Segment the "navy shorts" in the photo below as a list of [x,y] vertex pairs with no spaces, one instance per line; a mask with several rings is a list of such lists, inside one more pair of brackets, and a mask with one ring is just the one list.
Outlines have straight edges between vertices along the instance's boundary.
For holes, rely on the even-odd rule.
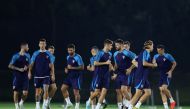
[[117,89],[121,89],[122,84],[124,86],[128,86],[128,75],[124,74],[118,74],[114,82],[114,88]]
[[16,91],[28,91],[29,85],[29,81],[28,76],[15,76],[13,79],[13,90]]
[[97,89],[101,89],[104,88],[109,89],[110,85],[110,77],[111,79],[110,74],[109,72],[103,75],[97,75],[97,80],[95,84],[95,88]]
[[162,77],[161,77],[159,81],[159,84],[158,84],[160,88],[162,85],[165,85],[169,86],[171,79],[172,78],[169,78],[166,76]]
[[81,88],[81,84],[82,80],[81,82],[82,77],[81,76],[77,77],[68,77],[70,76],[66,77],[64,81],[63,80],[63,84],[68,85],[68,86],[73,88],[74,89],[80,90]]
[[37,88],[43,88],[43,85],[50,85],[50,77],[47,77],[43,78],[34,78],[34,86]]
[[138,89],[142,90],[145,89],[150,89],[150,84],[148,80],[138,79],[136,79],[135,82],[135,88]]
[[90,91],[93,91],[91,92],[95,91],[96,87],[96,85],[98,77],[96,74],[95,76],[93,76],[90,88]]

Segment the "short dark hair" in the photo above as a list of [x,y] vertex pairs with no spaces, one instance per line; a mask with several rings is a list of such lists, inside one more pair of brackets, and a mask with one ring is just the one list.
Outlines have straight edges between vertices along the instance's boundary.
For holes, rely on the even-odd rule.
[[115,43],[124,44],[124,41],[121,39],[117,39],[115,42]]
[[28,43],[24,41],[25,42],[21,42],[20,45],[21,46],[29,45],[28,44]]
[[48,49],[54,49],[56,48],[52,45],[48,46]]
[[91,51],[93,48],[94,50],[98,50],[98,47],[96,46],[91,47]]
[[67,48],[71,48],[75,49],[75,45],[71,43],[72,44],[68,44],[67,47]]
[[165,46],[161,44],[160,44],[156,46],[158,47],[157,48],[161,49],[165,49]]
[[38,41],[41,42],[46,42],[46,39],[44,38],[42,38]]
[[132,44],[128,41],[126,41],[123,43],[130,46]]
[[105,39],[107,40],[104,40],[104,44],[113,44],[113,41],[109,39]]
[[148,40],[146,41],[145,41],[144,45],[144,49],[148,49],[148,46],[153,44],[153,41],[149,40]]

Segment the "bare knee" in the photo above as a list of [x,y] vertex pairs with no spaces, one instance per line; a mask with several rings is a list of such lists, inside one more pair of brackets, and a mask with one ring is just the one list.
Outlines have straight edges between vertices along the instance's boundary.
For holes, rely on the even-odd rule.
[[147,96],[151,96],[151,90],[146,90],[144,94]]
[[74,95],[78,97],[80,96],[79,90],[74,90]]

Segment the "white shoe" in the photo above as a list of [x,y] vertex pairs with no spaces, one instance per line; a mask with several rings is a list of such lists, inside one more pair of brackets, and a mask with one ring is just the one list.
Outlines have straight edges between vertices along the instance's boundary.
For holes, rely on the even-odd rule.
[[67,103],[65,107],[65,109],[67,109],[73,107],[73,105],[70,101],[70,103]]
[[40,106],[36,106],[35,109],[40,109]]
[[16,108],[14,109],[21,109],[18,107]]
[[42,109],[48,109],[48,105],[44,104],[43,103]]
[[23,103],[19,103],[19,105],[20,109],[24,109]]
[[79,109],[80,108],[75,106],[75,109]]
[[86,109],[90,109],[90,100],[89,100],[87,101],[86,102]]

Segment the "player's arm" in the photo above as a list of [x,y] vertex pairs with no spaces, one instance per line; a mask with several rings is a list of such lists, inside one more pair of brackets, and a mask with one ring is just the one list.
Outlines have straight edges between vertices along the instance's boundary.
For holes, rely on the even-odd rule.
[[143,66],[146,67],[157,67],[157,64],[156,63],[152,63],[148,62],[148,60],[150,57],[147,52],[144,52],[143,55]]
[[9,69],[16,70],[22,72],[24,71],[24,68],[19,68],[13,65],[14,64],[9,64],[8,67]]
[[174,56],[170,55],[168,56],[170,61],[172,64],[172,66],[168,73],[172,74],[177,65],[177,63],[173,57]]
[[92,72],[92,71],[96,70],[95,69],[94,65],[88,65],[87,68],[87,70]]
[[132,70],[136,67],[133,63],[127,70],[126,68],[126,73],[127,75],[130,74]]
[[22,72],[24,72],[24,68],[21,68],[14,66],[14,64],[17,59],[16,55],[14,55],[11,60],[8,66],[9,69],[16,70]]
[[68,69],[75,70],[84,70],[84,64],[82,59],[81,56],[78,56],[75,58],[79,66],[75,67],[74,67],[70,65],[67,66]]
[[109,60],[105,61],[107,62],[102,62],[94,61],[94,65],[96,66],[109,65],[111,64],[111,61]]
[[32,75],[32,70],[34,65],[35,59],[37,55],[37,52],[34,52],[31,59],[30,58],[30,63],[28,73],[28,78],[31,79]]
[[76,67],[74,67],[70,65],[68,65],[67,68],[71,70],[84,70],[84,65],[80,65]]

